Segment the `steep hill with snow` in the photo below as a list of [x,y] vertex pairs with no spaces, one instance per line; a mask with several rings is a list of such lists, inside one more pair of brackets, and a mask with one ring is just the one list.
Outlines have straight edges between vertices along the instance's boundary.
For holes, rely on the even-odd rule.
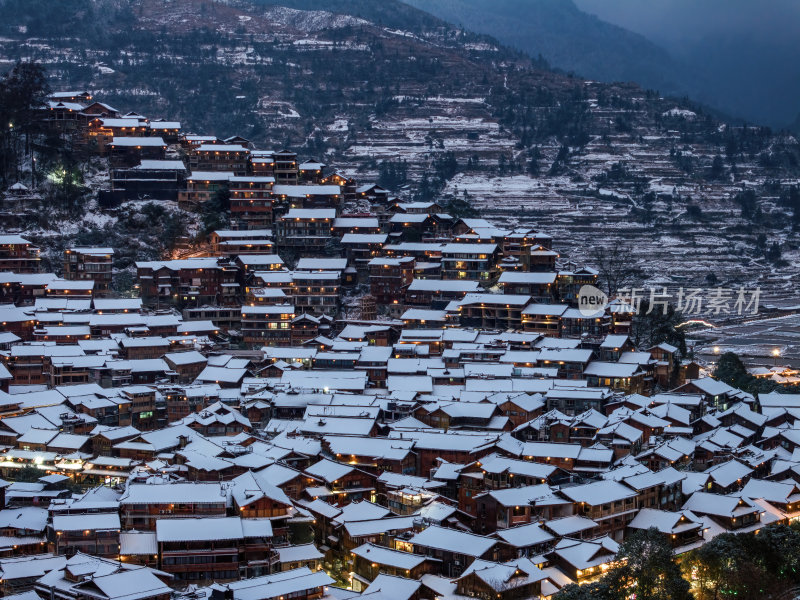
[[[592,262],[592,247],[619,242],[632,246],[632,260],[641,260],[652,282],[667,285],[762,282],[778,295],[792,288],[799,243],[794,227],[800,222],[800,208],[787,192],[797,176],[800,153],[796,139],[776,136],[764,129],[726,126],[688,102],[666,99],[631,84],[604,84],[558,74],[487,37],[467,32],[394,0],[377,3],[364,0],[209,1],[205,0],[64,0],[55,7],[45,0],[0,0],[0,58],[8,63],[21,58],[42,61],[50,70],[55,88],[87,87],[109,104],[149,116],[182,120],[184,130],[226,136],[239,133],[263,147],[289,146],[368,180],[374,178],[411,196],[464,196],[491,217],[553,230],[563,257]],[[759,210],[743,210],[741,191],[753,190]],[[766,254],[775,243],[784,256]]]

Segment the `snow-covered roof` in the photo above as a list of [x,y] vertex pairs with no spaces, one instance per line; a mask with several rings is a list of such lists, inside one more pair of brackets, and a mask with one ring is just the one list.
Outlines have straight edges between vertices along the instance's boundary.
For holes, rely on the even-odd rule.
[[369,543],[367,543],[353,549],[351,553],[371,563],[375,563],[399,569],[412,570],[427,560],[426,557],[406,552],[394,550],[381,546]]
[[287,563],[322,559],[324,555],[318,550],[314,544],[305,544],[293,546],[284,546],[277,549],[281,563]]
[[323,571],[313,572],[305,566],[297,569],[290,570],[259,577],[250,578],[226,584],[227,588],[233,591],[233,600],[272,600],[284,597],[292,597],[308,590],[315,590],[336,582]]
[[462,555],[480,557],[490,550],[498,540],[448,528],[431,525],[408,540],[408,542],[417,546],[449,552]]
[[555,539],[553,535],[548,532],[538,523],[531,523],[523,525],[504,529],[498,529],[495,535],[507,543],[517,548],[522,548],[548,543]]
[[167,145],[161,137],[120,137],[114,136],[110,145],[116,147],[131,147],[135,148],[146,147],[166,147]]
[[602,481],[586,484],[561,488],[561,493],[575,502],[581,502],[594,506],[636,497],[638,492],[623,484],[613,481]]
[[118,530],[121,528],[120,523],[119,514],[115,512],[113,513],[71,514],[57,514],[53,516],[53,527],[56,532],[69,531],[99,531]]
[[120,504],[160,504],[179,503],[210,504],[227,503],[227,494],[224,488],[218,483],[170,483],[168,484],[130,484],[120,500]]
[[147,531],[124,531],[119,533],[120,545],[120,555],[127,556],[154,556],[158,554],[158,544],[155,532]]
[[217,153],[222,152],[231,153],[229,152],[238,153],[249,153],[248,149],[240,145],[234,144],[201,144],[196,150],[196,152],[200,152]]
[[239,517],[212,517],[208,518],[180,518],[158,519],[156,523],[156,538],[159,543],[170,542],[215,541],[224,540],[238,540],[247,537],[272,537],[272,529],[269,519],[243,519]]

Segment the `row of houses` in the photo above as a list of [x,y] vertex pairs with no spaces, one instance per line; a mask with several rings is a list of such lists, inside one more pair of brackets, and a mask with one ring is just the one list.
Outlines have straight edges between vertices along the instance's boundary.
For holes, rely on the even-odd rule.
[[408,202],[375,185],[361,185],[315,161],[300,162],[293,152],[257,150],[246,139],[184,134],[178,123],[155,121],[96,102],[85,92],[53,94],[45,116],[51,127],[72,134],[80,151],[109,158],[112,197],[168,199],[187,209],[229,197],[232,226],[166,259],[136,262],[138,298],[113,297],[113,248],[66,248],[62,275],[42,272],[36,241],[12,234],[0,236],[0,581],[4,595],[83,600],[251,600],[318,599],[550,598],[569,583],[589,583],[615,564],[619,544],[637,530],[656,528],[679,556],[726,532],[750,532],[800,518],[800,435],[796,426],[800,397],[765,393],[758,398],[707,376],[705,368],[668,343],[641,344],[633,336],[634,309],[621,297],[592,312],[577,304],[582,286],[598,284],[597,270],[560,260],[549,234],[533,229],[503,229],[482,218],[454,218],[435,202]]
[[[453,416],[448,406],[488,404],[466,399],[436,408],[427,402],[397,421],[386,418],[395,407],[367,401],[363,394],[305,391],[275,396],[268,424],[257,425],[228,403],[217,402],[153,432],[97,426],[85,437],[92,446],[31,446],[33,431],[48,431],[45,423],[34,429],[31,419],[56,412],[38,408],[0,423],[19,434],[26,418],[30,429],[17,437],[18,450],[7,450],[0,466],[6,476],[24,463],[50,473],[34,484],[3,484],[7,534],[18,539],[7,555],[40,554],[45,546],[53,556],[87,553],[169,572],[168,585],[259,578],[280,569],[311,568],[341,563],[353,590],[366,589],[382,576],[430,580],[429,584],[477,585],[475,571],[523,562],[553,591],[572,581],[589,581],[613,563],[618,543],[633,530],[657,527],[680,555],[725,531],[754,531],[769,523],[795,521],[800,507],[791,430],[784,427],[795,398],[769,398],[767,415],[755,412],[747,396],[726,410],[713,409],[713,396],[738,393],[703,379],[688,383],[683,390],[652,397],[623,396],[607,404],[604,412],[592,410],[571,417],[552,409],[508,431],[496,431],[474,412],[440,429],[427,424],[438,411]],[[116,487],[99,486],[79,495],[67,489],[81,470],[115,473]],[[291,528],[302,524],[313,532],[314,544],[288,545]],[[613,443],[636,430],[649,440],[624,452]],[[98,451],[80,466],[81,449]],[[704,409],[702,417],[692,420],[690,407]],[[264,389],[251,394],[267,405]],[[250,380],[238,390],[256,390]],[[501,405],[523,403],[513,396]],[[690,428],[673,421],[688,417]],[[48,427],[58,438],[57,424]]]

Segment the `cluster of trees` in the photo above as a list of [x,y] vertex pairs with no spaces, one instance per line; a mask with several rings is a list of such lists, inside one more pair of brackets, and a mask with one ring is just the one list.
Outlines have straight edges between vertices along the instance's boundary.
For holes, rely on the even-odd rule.
[[648,530],[640,530],[630,536],[621,544],[617,557],[617,566],[610,569],[600,578],[592,583],[580,586],[574,584],[566,586],[554,596],[554,600],[627,600],[634,597],[638,600],[691,600],[690,583],[684,578],[672,552],[672,548],[664,535],[654,528]]
[[0,188],[20,182],[36,185],[44,181],[47,185],[45,190],[49,205],[71,211],[75,210],[86,191],[84,186],[83,167],[72,147],[72,138],[47,128],[43,113],[50,90],[45,69],[40,63],[20,61],[0,78]]
[[388,160],[381,162],[379,166],[378,183],[380,186],[390,190],[396,190],[404,185],[408,182],[408,165],[404,158],[396,161]]
[[200,237],[204,239],[212,232],[216,230],[228,229],[230,225],[230,192],[228,186],[222,186],[217,191],[209,200],[202,204],[201,210],[202,226],[200,233]]
[[775,391],[779,384],[769,379],[760,379],[750,374],[741,360],[734,352],[726,352],[721,355],[717,361],[716,367],[713,373],[713,377],[732,386],[752,394]]
[[599,274],[599,279],[609,297],[624,289],[628,289],[634,284],[641,279],[644,273],[637,263],[632,246],[621,242],[616,242],[607,246],[600,246],[595,249],[595,261]]
[[793,230],[797,230],[800,229],[800,191],[797,186],[794,185],[780,195],[780,204],[791,210],[791,225]]
[[740,214],[743,219],[753,222],[761,221],[761,211],[758,202],[758,197],[753,189],[748,189],[738,193],[734,197],[734,202],[740,206]]
[[724,148],[726,158],[732,166],[742,159],[754,157],[768,148],[772,141],[773,133],[768,127],[734,126],[729,125],[723,129],[716,128],[711,130],[706,136],[709,141],[717,144]]
[[444,212],[456,218],[475,218],[480,216],[480,212],[476,210],[472,204],[470,195],[465,189],[461,198],[457,195],[449,195],[444,198],[443,206]]
[[676,166],[688,175],[692,174],[694,170],[694,161],[691,154],[684,154],[683,151],[672,148],[670,151],[670,156]]
[[548,171],[548,175],[553,176],[563,173],[568,164],[570,156],[570,147],[566,144],[562,144],[555,158]]
[[0,177],[5,185],[20,178],[21,162],[25,156],[31,157],[33,137],[42,130],[41,110],[50,91],[44,68],[39,63],[19,62],[0,78]]
[[542,156],[541,152],[538,146],[534,146],[528,149],[527,154],[528,161],[526,167],[527,173],[532,176],[538,176],[542,167],[540,163]]
[[460,166],[453,152],[449,151],[439,155],[434,159],[430,169],[426,169],[418,185],[416,195],[418,200],[425,201],[436,200],[451,178],[455,176],[460,170]]
[[[630,336],[636,346],[647,348],[663,343],[667,343],[676,347],[682,356],[687,356],[687,350],[685,333],[680,325],[684,320],[683,314],[666,298],[656,298],[658,303],[651,306],[648,291],[642,290],[638,292],[637,311],[632,320]],[[600,246],[595,251],[595,264],[598,270],[600,284],[610,298],[620,293],[624,297],[624,290],[630,291],[643,277],[645,273],[637,263],[632,246],[618,242],[609,246]]]
[[708,600],[722,598],[793,599],[800,593],[800,528],[797,524],[787,525],[774,524],[765,527],[757,533],[745,533],[741,534],[723,533],[702,546],[690,552],[680,564],[684,574],[695,582],[694,591],[696,600]]
[[651,308],[649,300],[642,300],[639,304],[637,313],[633,317],[630,334],[631,339],[637,347],[650,348],[663,342],[677,347],[682,357],[687,355],[685,331],[679,326],[684,320],[683,314],[675,309],[674,305],[670,303],[665,306],[655,305]]
[[756,532],[738,534],[724,533],[683,556],[679,565],[665,536],[654,528],[636,532],[622,543],[617,557],[618,564],[593,583],[581,586],[575,585],[566,586],[554,596],[554,600],[643,600],[717,600],[721,598],[757,598],[769,600],[790,600],[800,594],[800,525],[771,524]]
[[755,251],[757,255],[763,255],[768,260],[780,266],[780,265],[786,261],[782,261],[782,249],[780,244],[776,240],[769,244],[765,233],[761,233],[756,237],[755,244]]
[[487,101],[491,105],[493,113],[503,127],[513,132],[520,139],[519,148],[529,148],[551,137],[558,139],[568,146],[581,147],[587,144],[591,139],[590,132],[592,128],[591,115],[585,91],[579,86],[566,90],[555,90],[539,85],[527,87],[525,82],[518,82],[519,89],[512,89],[505,87],[493,88]]
[[769,170],[788,169],[796,172],[800,162],[796,149],[786,148],[784,148],[761,152],[758,156],[759,165],[765,169]]
[[612,183],[637,182],[643,178],[632,173],[627,164],[623,161],[619,161],[614,163],[608,168],[601,173],[592,178],[593,180],[599,183]]

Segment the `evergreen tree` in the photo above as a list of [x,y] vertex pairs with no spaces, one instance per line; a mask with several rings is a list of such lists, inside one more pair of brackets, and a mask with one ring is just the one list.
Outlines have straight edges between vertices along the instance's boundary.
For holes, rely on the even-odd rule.
[[713,159],[710,172],[710,178],[719,180],[723,178],[725,174],[725,169],[723,160],[720,155],[716,155]]
[[703,213],[701,207],[697,205],[691,204],[686,206],[686,213],[687,217],[693,220],[697,221],[701,221],[703,217]]
[[774,390],[778,384],[771,380],[767,379],[759,379],[749,373],[739,357],[734,353],[730,352],[726,352],[719,357],[716,367],[713,373],[714,378],[718,379],[729,385],[750,393],[768,392]]
[[688,600],[692,599],[689,582],[683,578],[672,551],[672,547],[663,533],[652,527],[647,530],[639,530],[632,534],[621,544],[617,557],[619,566],[611,570],[606,578],[612,590],[617,592],[619,598],[628,597],[630,591],[635,591],[636,597],[645,600]]
[[569,147],[566,145],[562,145],[548,173],[550,175],[557,175],[561,173],[564,167],[567,163],[569,156]]
[[648,348],[663,343],[674,345],[682,356],[686,356],[687,352],[685,333],[679,326],[684,320],[682,312],[676,311],[672,304],[653,306],[652,311],[649,300],[642,300],[639,304],[638,310],[632,320],[630,337],[637,347]]
[[469,196],[465,190],[464,194],[461,198],[457,197],[450,197],[444,205],[444,208],[447,213],[456,218],[473,218],[479,216],[479,212],[473,207]]
[[7,185],[12,177],[19,179],[19,155],[22,150],[27,154],[31,149],[31,136],[41,130],[43,124],[40,112],[50,91],[44,68],[39,63],[17,62],[15,66],[0,79],[0,176]]
[[617,556],[617,565],[605,573],[599,580],[583,586],[573,585],[566,586],[553,596],[553,600],[627,600],[634,597],[638,600],[691,600],[690,584],[683,576],[672,552],[672,548],[664,534],[654,528],[634,532],[620,546]]
[[227,186],[221,186],[211,198],[203,204],[201,210],[203,226],[202,234],[203,238],[215,230],[227,228],[230,224],[230,215],[229,211],[230,199],[230,192]]
[[698,600],[708,600],[723,597],[778,599],[795,597],[800,579],[800,530],[796,524],[790,525],[773,524],[765,527],[756,534],[752,532],[739,534],[723,533],[688,554],[682,563],[682,568],[686,574],[692,573],[696,582],[696,596]]
[[782,255],[781,245],[777,242],[773,242],[769,248],[766,253],[766,258],[772,262],[776,262],[780,260]]
[[539,175],[540,169],[539,161],[540,157],[540,152],[538,148],[531,148],[528,153],[528,159],[527,170],[529,175],[535,176]]
[[747,189],[747,190],[740,192],[734,197],[734,201],[740,206],[740,213],[742,218],[752,221],[754,221],[757,213],[758,205],[756,193],[751,189]]
[[557,594],[553,596],[553,600],[615,600],[619,597],[614,594],[610,587],[604,581],[598,581],[584,585],[570,584],[561,589]]

